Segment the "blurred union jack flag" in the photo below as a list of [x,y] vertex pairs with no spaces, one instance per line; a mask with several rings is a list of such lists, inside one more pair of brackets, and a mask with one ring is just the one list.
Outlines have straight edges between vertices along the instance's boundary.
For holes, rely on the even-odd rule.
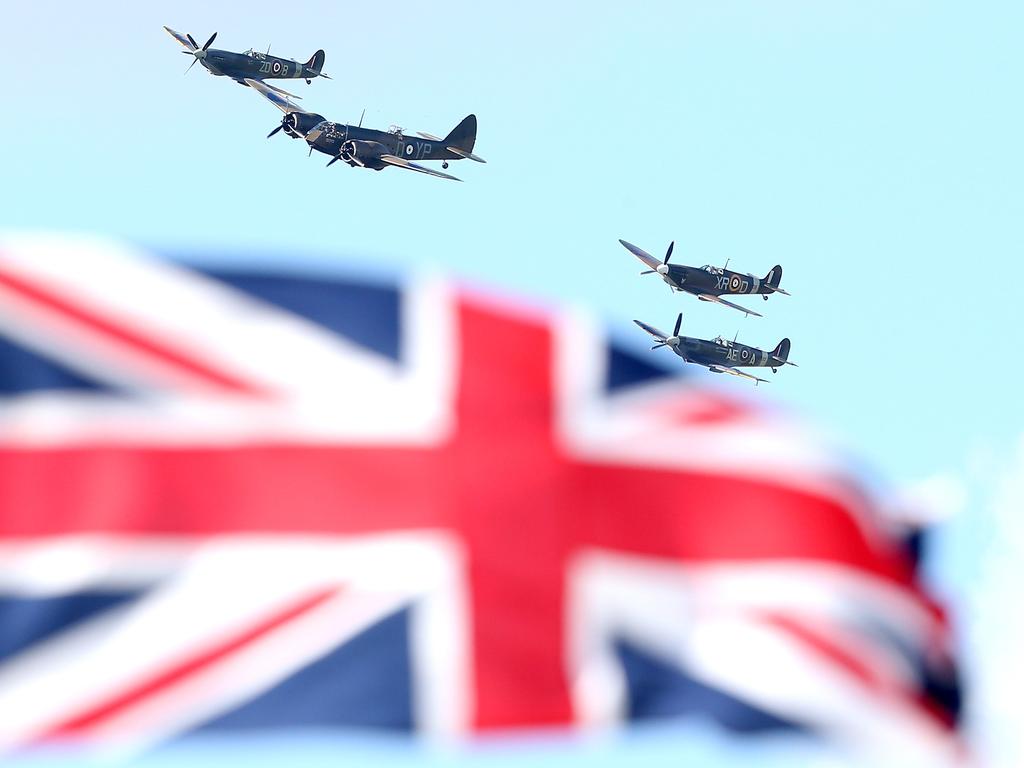
[[260,269],[189,267],[111,242],[35,236],[0,240],[0,751],[59,741],[146,746],[199,731],[225,733],[297,727],[371,727],[455,736],[495,728],[557,725],[598,726],[648,718],[699,717],[738,732],[783,731],[941,755],[954,741],[958,694],[947,620],[918,583],[906,538],[844,462],[791,417],[751,402],[743,387],[710,388],[707,375],[670,375],[645,351],[609,342],[600,326],[579,310],[540,310],[423,276],[403,284]]

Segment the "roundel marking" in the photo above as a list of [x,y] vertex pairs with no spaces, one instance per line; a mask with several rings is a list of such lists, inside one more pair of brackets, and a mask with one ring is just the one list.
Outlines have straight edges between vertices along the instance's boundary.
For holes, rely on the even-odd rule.
[[744,349],[741,353],[742,358],[746,360],[749,355],[749,354],[748,350]]
[[410,144],[411,145],[407,145],[405,151],[406,155],[412,155],[414,150],[414,147]]
[[281,72],[281,66],[280,62],[274,61],[272,67],[272,69],[275,75]]
[[738,276],[735,275],[730,278],[729,286],[731,291],[738,291],[740,284],[740,280]]

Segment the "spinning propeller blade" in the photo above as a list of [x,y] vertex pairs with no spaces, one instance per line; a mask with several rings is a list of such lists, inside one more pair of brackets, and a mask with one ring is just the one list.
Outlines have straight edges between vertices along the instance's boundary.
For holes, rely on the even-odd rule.
[[340,159],[340,155],[333,157],[328,163],[326,167],[330,167],[332,165]]
[[201,50],[206,51],[214,41],[217,35],[217,31],[211,35],[211,36]]
[[197,58],[193,58],[193,60],[189,66],[186,70],[185,74],[193,67],[198,60]]
[[669,246],[666,253],[663,263],[668,264],[674,248],[674,241],[672,241]]
[[678,337],[679,331],[681,326],[682,318],[682,313],[679,313],[674,329],[673,334],[674,337]]
[[186,37],[188,40],[192,45],[194,49],[198,49],[199,47],[192,36],[188,33],[187,32]]
[[268,139],[283,129],[283,124],[280,124],[267,135]]

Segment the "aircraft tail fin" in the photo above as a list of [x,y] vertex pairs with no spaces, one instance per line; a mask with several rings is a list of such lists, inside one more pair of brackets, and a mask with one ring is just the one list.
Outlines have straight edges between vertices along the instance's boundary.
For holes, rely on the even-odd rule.
[[791,347],[791,341],[787,338],[783,338],[771,353],[771,357],[781,363],[792,365],[796,364],[788,362],[788,357]]
[[773,289],[767,293],[778,292],[786,295],[790,295],[787,291],[779,287],[782,275],[782,267],[776,264],[766,275],[762,282],[767,288]]
[[448,148],[454,148],[460,150],[467,155],[472,153],[475,144],[477,129],[477,120],[474,114],[470,114],[465,118],[442,140],[442,144]]
[[321,49],[316,51],[308,61],[304,65],[307,69],[311,70],[320,76],[326,77],[328,76],[322,74],[322,70],[325,60],[325,51]]

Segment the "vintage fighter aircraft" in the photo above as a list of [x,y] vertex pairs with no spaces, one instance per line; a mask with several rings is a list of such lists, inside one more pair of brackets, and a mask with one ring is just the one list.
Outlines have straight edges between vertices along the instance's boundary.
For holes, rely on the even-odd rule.
[[363,128],[361,124],[355,126],[328,121],[321,115],[303,110],[279,92],[268,88],[266,84],[248,79],[246,83],[285,113],[280,125],[268,134],[268,138],[283,130],[289,137],[305,139],[310,148],[331,156],[328,167],[340,159],[351,166],[381,170],[389,166],[397,167],[452,180],[460,180],[453,176],[421,165],[413,160],[442,160],[442,168],[447,168],[449,161],[468,159],[482,163],[487,162],[473,153],[477,129],[476,115],[468,115],[444,139],[425,133],[418,133],[419,138],[407,136],[397,127],[385,131]]
[[757,383],[767,381],[740,370],[739,367],[770,367],[774,373],[783,365],[797,365],[787,360],[791,344],[789,338],[784,338],[772,351],[768,352],[719,337],[712,340],[699,339],[678,335],[683,317],[680,312],[671,336],[638,320],[633,321],[658,342],[651,349],[667,346],[685,361],[703,366],[716,373],[725,373],[753,380]]
[[[209,48],[218,34],[213,34],[201,48],[189,34],[183,35],[165,26],[165,30],[186,49],[183,53],[195,57],[186,72],[198,61],[213,75],[229,77],[246,86],[246,79],[261,81],[268,79],[305,79],[308,85],[315,77],[331,78],[321,71],[326,57],[323,50],[317,50],[305,64],[249,49],[244,54]],[[288,92],[268,85],[272,89],[282,93]]]
[[724,294],[761,294],[765,301],[771,293],[791,294],[779,287],[782,274],[782,267],[776,264],[762,280],[756,277],[709,265],[698,268],[689,266],[668,264],[674,247],[674,242],[670,244],[664,260],[660,261],[638,247],[621,239],[620,243],[648,267],[641,275],[655,273],[660,275],[673,291],[680,290],[696,295],[700,300],[717,303],[743,312],[747,315],[763,316],[757,312],[720,298]]

